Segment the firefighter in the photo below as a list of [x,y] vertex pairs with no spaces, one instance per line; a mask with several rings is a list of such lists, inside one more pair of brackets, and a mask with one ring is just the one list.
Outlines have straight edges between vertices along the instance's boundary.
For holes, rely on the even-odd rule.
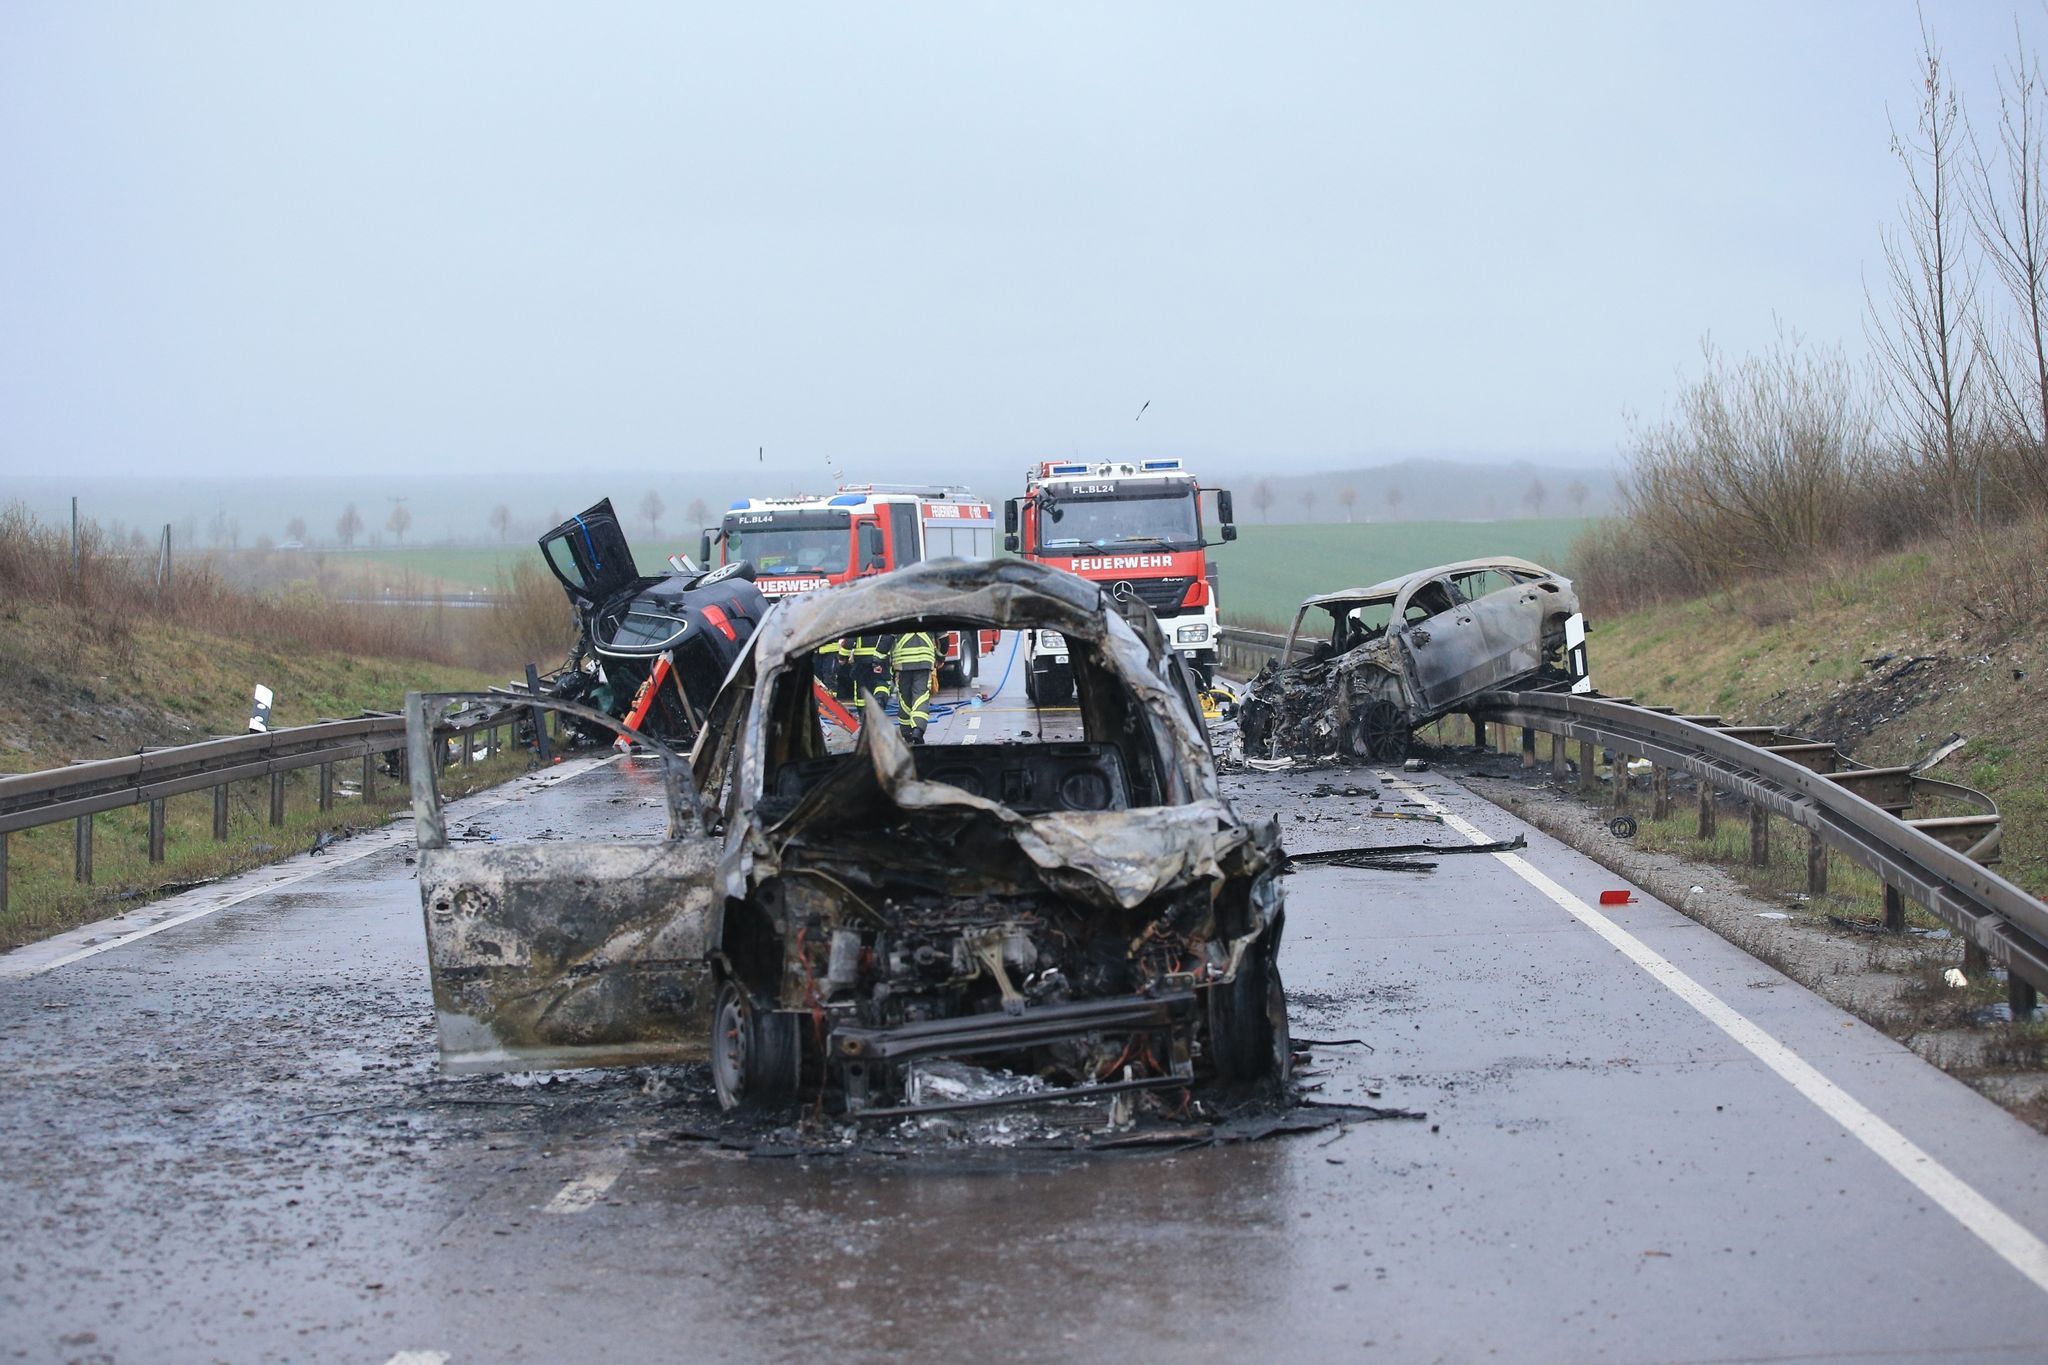
[[851,642],[849,653],[850,668],[855,687],[855,698],[863,702],[871,695],[887,698],[889,692],[888,667],[881,636],[857,636]]
[[912,630],[885,639],[888,649],[888,666],[893,677],[898,710],[898,724],[911,744],[922,744],[930,719],[929,704],[933,694],[932,683],[937,663],[937,649],[934,636],[928,631]]

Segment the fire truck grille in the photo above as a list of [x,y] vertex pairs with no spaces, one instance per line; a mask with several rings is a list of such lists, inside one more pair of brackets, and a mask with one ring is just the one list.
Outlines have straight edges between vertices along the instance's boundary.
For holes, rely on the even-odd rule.
[[[1135,596],[1156,613],[1165,614],[1179,608],[1193,579],[1189,577],[1158,578],[1122,580],[1129,582]],[[1113,581],[1109,586],[1114,597],[1117,584]]]

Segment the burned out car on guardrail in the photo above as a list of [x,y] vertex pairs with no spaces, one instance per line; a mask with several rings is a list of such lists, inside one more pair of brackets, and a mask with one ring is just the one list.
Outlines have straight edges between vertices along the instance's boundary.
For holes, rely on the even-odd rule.
[[[1031,561],[934,562],[784,601],[763,623],[711,710],[692,758],[694,782],[673,781],[669,838],[529,845],[447,843],[430,792],[420,797],[420,875],[443,1060],[453,1070],[709,1058],[721,1101],[825,1097],[831,1106],[876,1116],[940,1107],[925,1079],[936,1062],[1007,1071],[1031,1099],[1281,1080],[1290,1059],[1277,955],[1283,924],[1277,827],[1244,822],[1218,792],[1216,767],[1175,656],[1150,620],[1126,621],[1098,585]],[[872,701],[855,737],[822,722],[811,658],[820,647],[853,635],[979,629],[1061,631],[1074,658],[1081,737],[910,746]]]
[[1406,756],[1412,730],[1487,692],[1528,686],[1588,691],[1584,619],[1571,581],[1525,560],[1498,556],[1433,567],[1364,588],[1317,595],[1301,603],[1279,660],[1267,664],[1243,694],[1240,717],[1246,755],[1337,755],[1388,761]]

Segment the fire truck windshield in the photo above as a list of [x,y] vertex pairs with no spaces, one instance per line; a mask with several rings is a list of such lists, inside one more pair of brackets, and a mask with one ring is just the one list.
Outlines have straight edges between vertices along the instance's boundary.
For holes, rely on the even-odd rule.
[[729,513],[723,520],[726,562],[750,559],[758,572],[766,574],[824,574],[848,572],[852,557],[849,513],[841,510],[809,510],[801,511],[753,511]]
[[1189,487],[1170,491],[1139,493],[1070,494],[1047,498],[1041,505],[1039,544],[1045,548],[1103,548],[1120,545],[1142,545],[1174,549],[1192,548],[1200,543],[1201,535],[1195,495]]

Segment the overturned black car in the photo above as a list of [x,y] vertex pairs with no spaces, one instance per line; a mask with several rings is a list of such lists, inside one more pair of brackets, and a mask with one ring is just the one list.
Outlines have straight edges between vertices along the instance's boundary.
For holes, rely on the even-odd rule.
[[552,573],[562,584],[577,614],[581,634],[568,671],[558,680],[553,694],[617,718],[637,714],[632,729],[685,746],[695,739],[704,713],[771,603],[753,585],[751,565],[742,560],[708,571],[686,568],[654,577],[641,575],[609,499],[605,499],[547,533],[538,542]]
[[[933,1067],[965,1059],[1009,1073],[1030,1100],[1284,1080],[1290,1057],[1278,952],[1283,924],[1277,827],[1242,821],[1218,791],[1216,768],[1176,656],[1149,617],[1127,622],[1098,585],[1031,561],[935,562],[788,600],[763,624],[711,709],[693,757],[693,781],[672,780],[670,838],[643,842],[448,845],[431,792],[419,793],[421,887],[444,1066],[466,1070],[709,1058],[721,1102],[811,1098],[869,1118],[941,1107]],[[1077,738],[910,747],[871,701],[856,738],[821,723],[811,668],[815,650],[853,634],[982,629],[1060,631],[1073,658],[1081,732]]]

